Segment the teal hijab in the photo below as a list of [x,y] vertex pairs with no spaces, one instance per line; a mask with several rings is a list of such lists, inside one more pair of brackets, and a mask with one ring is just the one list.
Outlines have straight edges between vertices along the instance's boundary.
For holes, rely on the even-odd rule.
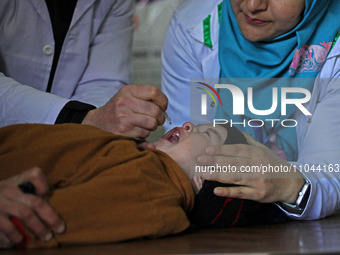
[[[269,41],[255,42],[248,41],[242,34],[239,28],[230,3],[231,0],[224,0],[222,7],[222,14],[220,24],[219,47],[219,58],[221,69],[221,82],[236,85],[242,90],[247,103],[247,87],[253,87],[253,104],[256,109],[263,110],[271,108],[273,95],[272,88],[277,87],[279,92],[281,87],[293,87],[304,88],[312,91],[314,82],[331,48],[335,37],[340,27],[340,0],[305,0],[305,10],[301,21],[294,29]],[[261,136],[266,137],[275,132],[278,146],[285,151],[288,160],[293,161],[297,159],[297,145],[296,128],[282,126],[281,122],[286,119],[292,119],[296,108],[292,105],[288,105],[286,116],[281,116],[280,92],[278,96],[278,106],[276,111],[270,115],[262,116],[253,114],[245,105],[245,115],[233,115],[232,102],[232,95],[221,90],[219,92],[223,105],[217,107],[216,118],[221,119],[230,119],[234,122],[241,122],[253,119],[261,119],[265,124],[260,130]],[[247,125],[237,125],[238,128],[252,135],[255,139],[259,140],[259,136],[255,135],[254,128]],[[290,93],[290,98],[299,98],[299,94]],[[266,119],[280,119],[274,123],[266,121]],[[272,78],[284,78],[282,79],[270,79]],[[249,79],[238,79],[240,78],[251,78]]]

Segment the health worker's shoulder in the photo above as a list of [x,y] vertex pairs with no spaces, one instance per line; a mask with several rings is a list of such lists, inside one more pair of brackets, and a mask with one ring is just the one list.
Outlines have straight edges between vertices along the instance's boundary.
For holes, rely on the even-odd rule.
[[221,0],[187,0],[180,6],[176,10],[174,14],[181,25],[187,30],[192,30],[202,26],[204,20],[210,15],[211,19],[218,18],[219,14],[219,9],[223,1]]
[[325,99],[330,100],[333,98],[337,101],[340,94],[340,39],[338,39],[328,55],[326,60],[320,72],[318,77],[318,81],[314,87],[312,96],[318,95],[318,102],[323,102]]

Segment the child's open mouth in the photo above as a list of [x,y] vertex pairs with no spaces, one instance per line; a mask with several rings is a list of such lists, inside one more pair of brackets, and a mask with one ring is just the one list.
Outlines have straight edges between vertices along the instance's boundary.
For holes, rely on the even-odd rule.
[[181,133],[179,128],[177,127],[175,128],[174,128],[164,135],[163,138],[167,140],[171,143],[178,143],[178,142],[180,138]]

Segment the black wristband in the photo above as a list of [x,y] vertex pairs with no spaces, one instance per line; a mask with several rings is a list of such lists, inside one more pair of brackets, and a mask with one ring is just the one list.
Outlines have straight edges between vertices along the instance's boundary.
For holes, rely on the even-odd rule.
[[62,109],[59,114],[55,122],[55,124],[71,123],[75,123],[80,124],[90,110],[96,109],[96,107],[92,105],[77,101],[69,101]]

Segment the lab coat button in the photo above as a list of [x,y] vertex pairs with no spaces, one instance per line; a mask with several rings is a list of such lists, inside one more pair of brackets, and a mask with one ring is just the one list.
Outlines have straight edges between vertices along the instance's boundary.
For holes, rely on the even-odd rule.
[[54,49],[53,46],[49,45],[45,45],[43,48],[43,52],[47,55],[49,56],[53,54]]
[[211,102],[210,106],[213,107],[215,107],[215,102]]

